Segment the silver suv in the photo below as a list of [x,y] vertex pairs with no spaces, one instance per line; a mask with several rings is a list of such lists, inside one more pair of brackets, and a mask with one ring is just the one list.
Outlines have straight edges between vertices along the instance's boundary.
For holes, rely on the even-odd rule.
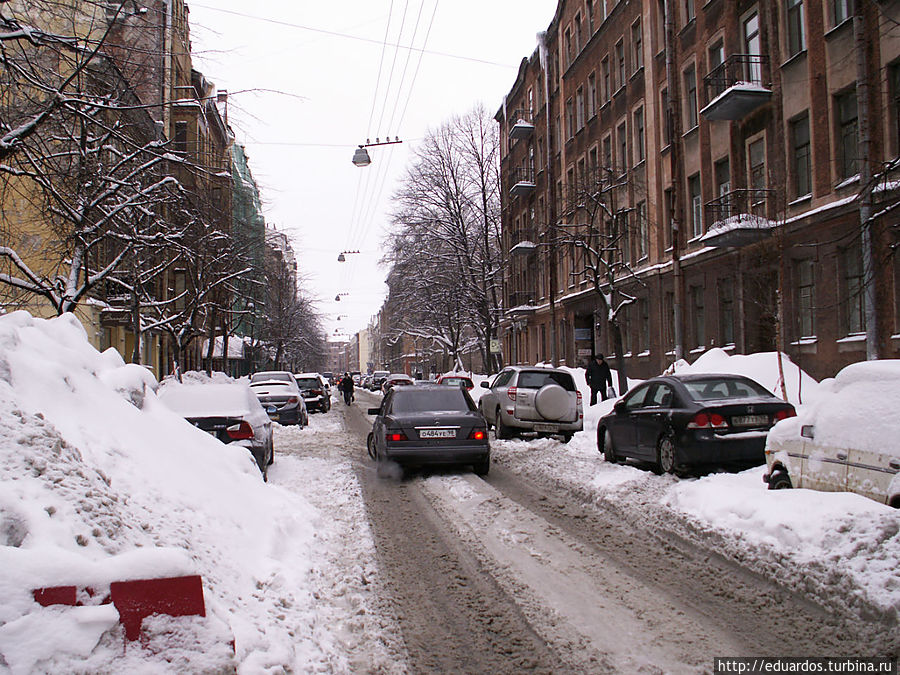
[[567,443],[574,433],[583,429],[583,409],[582,398],[570,373],[565,370],[541,367],[511,366],[502,370],[489,385],[486,381],[480,384],[489,391],[484,392],[479,402],[479,408],[488,423],[495,426],[497,439],[514,438],[520,431],[532,431],[542,435],[561,435]]

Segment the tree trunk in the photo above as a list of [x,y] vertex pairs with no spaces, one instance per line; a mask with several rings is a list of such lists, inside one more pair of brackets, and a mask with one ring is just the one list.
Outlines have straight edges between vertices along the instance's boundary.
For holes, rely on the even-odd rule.
[[623,346],[621,330],[617,322],[611,320],[609,327],[612,333],[616,356],[615,360],[617,373],[619,395],[624,394],[628,390],[626,367],[623,351]]

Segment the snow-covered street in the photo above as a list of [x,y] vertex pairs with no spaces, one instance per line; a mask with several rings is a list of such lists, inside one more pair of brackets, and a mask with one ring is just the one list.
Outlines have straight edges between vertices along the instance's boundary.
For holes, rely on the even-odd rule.
[[[449,663],[467,663],[473,671],[703,672],[713,656],[744,653],[897,654],[900,605],[898,512],[861,496],[797,490],[767,492],[759,469],[687,479],[655,475],[635,465],[609,465],[596,450],[592,426],[613,401],[590,408],[585,429],[566,446],[555,439],[492,441],[494,467],[485,481],[464,471],[414,475],[403,481],[377,478],[364,450],[365,409],[377,396],[361,391],[352,410],[337,402],[330,413],[312,415],[308,429],[276,428],[276,458],[265,484],[246,451],[223,445],[159,405],[143,369],[90,348],[78,323],[66,317],[45,322],[18,312],[0,319],[0,655],[0,672],[242,672],[396,673],[446,670]],[[114,607],[99,603],[111,581],[178,575],[201,574],[208,616],[146,618],[143,642],[126,643]],[[32,597],[33,589],[67,584],[96,590],[77,607],[41,607]],[[483,630],[466,645],[422,640],[446,630],[457,638],[473,626]],[[424,624],[429,612],[444,612],[446,626]],[[416,569],[427,586],[411,584]],[[395,507],[397,524],[385,528]]]

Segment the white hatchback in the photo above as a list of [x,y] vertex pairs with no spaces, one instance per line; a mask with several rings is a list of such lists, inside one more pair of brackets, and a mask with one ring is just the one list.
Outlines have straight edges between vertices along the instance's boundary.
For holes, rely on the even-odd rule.
[[767,473],[763,476],[770,489],[803,488],[825,491],[847,491],[856,493],[900,509],[900,418],[895,410],[900,399],[900,360],[881,360],[856,363],[841,370],[834,379],[822,381],[815,402],[798,408],[798,416],[780,422],[769,432],[766,448]]

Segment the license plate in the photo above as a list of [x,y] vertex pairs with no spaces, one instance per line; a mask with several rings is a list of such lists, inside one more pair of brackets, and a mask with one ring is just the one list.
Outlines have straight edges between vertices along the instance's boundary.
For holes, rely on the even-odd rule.
[[420,429],[419,434],[420,438],[456,438],[456,431],[452,429]]
[[271,405],[266,408],[267,413],[271,415],[277,413],[277,407],[273,405]]
[[547,432],[554,433],[558,432],[559,426],[552,424],[544,424],[536,423],[534,426],[534,430],[538,432]]
[[767,425],[769,421],[769,415],[745,415],[743,416],[735,416],[731,418],[731,421],[734,426],[754,426]]

